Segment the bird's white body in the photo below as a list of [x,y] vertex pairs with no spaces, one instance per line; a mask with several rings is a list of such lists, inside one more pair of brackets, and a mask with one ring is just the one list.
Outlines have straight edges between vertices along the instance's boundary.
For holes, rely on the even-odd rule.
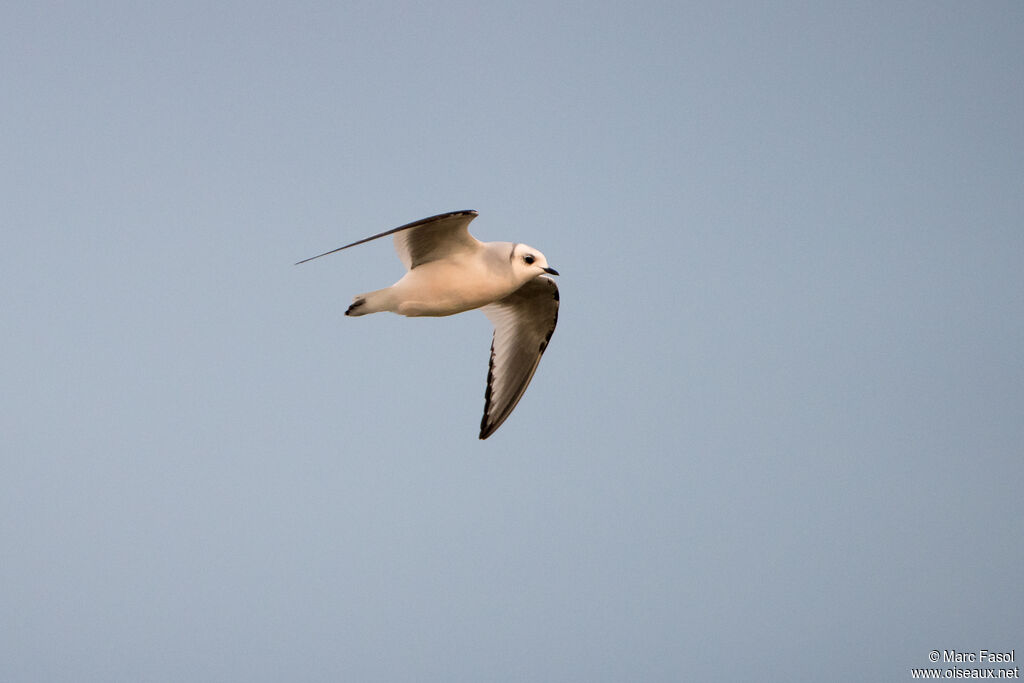
[[514,270],[509,268],[509,255],[516,245],[506,242],[481,243],[475,251],[456,254],[447,259],[429,262],[410,270],[392,286],[357,296],[355,300],[364,299],[366,303],[354,309],[350,314],[354,316],[383,311],[387,311],[410,317],[421,316],[447,316],[478,308],[504,298],[518,289],[528,280],[538,275],[531,270]]

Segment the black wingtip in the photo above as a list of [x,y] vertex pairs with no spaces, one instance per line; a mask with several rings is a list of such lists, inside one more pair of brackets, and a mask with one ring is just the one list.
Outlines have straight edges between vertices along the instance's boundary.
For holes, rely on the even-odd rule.
[[492,338],[487,379],[485,390],[485,402],[484,411],[481,420],[479,438],[481,440],[485,440],[495,431],[496,427],[488,424],[488,417],[490,412],[492,393],[494,357],[494,343]]

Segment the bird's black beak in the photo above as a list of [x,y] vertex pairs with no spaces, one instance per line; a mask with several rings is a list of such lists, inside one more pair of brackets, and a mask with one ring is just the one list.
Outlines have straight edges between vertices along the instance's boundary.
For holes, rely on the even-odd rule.
[[560,274],[553,268],[547,267],[543,269],[546,273],[557,276]]

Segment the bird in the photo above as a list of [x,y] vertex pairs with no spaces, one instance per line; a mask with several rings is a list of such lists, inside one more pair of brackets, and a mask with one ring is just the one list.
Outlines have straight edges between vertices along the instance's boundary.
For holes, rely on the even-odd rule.
[[355,296],[344,315],[354,317],[385,311],[409,317],[427,316],[442,317],[477,309],[482,310],[494,327],[479,439],[487,439],[505,422],[523,396],[549,343],[557,323],[560,291],[550,275],[559,276],[539,250],[521,243],[505,242],[480,242],[468,232],[468,225],[480,214],[475,210],[460,210],[423,218],[300,261],[297,265],[393,234],[394,247],[407,272],[392,286]]

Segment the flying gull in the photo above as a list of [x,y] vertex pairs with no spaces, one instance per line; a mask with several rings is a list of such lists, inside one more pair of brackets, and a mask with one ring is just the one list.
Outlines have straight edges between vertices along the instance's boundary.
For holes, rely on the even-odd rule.
[[556,326],[559,298],[557,284],[544,274],[558,275],[540,251],[521,243],[501,242],[480,242],[468,232],[468,225],[479,213],[474,210],[463,210],[424,218],[298,262],[302,263],[393,234],[395,249],[408,272],[392,286],[355,296],[345,315],[358,316],[385,311],[407,316],[446,316],[480,308],[494,326],[483,414],[479,437],[486,440],[507,419],[523,395],[531,380]]

